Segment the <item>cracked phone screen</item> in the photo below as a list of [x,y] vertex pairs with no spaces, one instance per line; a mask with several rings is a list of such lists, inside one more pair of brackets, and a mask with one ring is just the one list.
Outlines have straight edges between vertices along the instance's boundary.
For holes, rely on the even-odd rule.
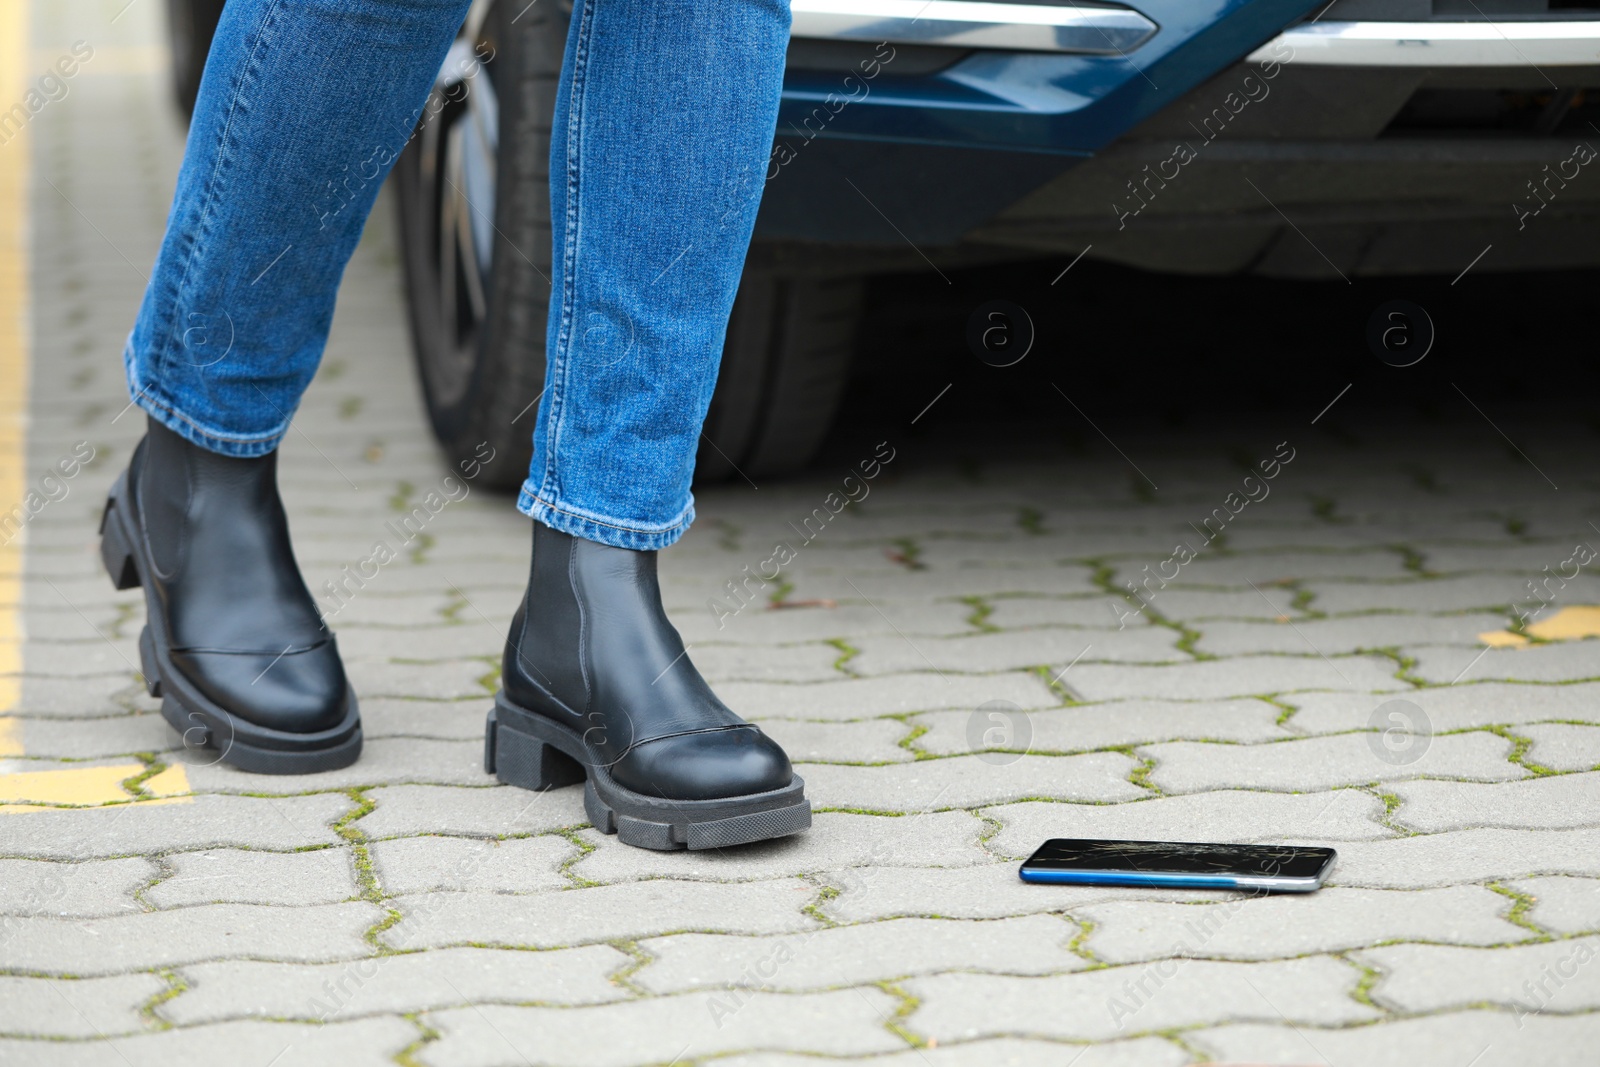
[[1024,865],[1033,869],[1050,870],[1117,871],[1144,873],[1255,875],[1295,878],[1314,878],[1334,855],[1332,849],[1322,847],[1080,839],[1051,839],[1041,846]]

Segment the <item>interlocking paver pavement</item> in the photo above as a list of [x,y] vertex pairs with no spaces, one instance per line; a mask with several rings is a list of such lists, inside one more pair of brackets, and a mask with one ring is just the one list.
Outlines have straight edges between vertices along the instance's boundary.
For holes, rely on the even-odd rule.
[[[1338,408],[1312,428],[1322,396],[1289,414],[1229,415],[1215,442],[1118,418],[1113,435],[1161,485],[1152,491],[1109,446],[987,449],[922,426],[889,428],[898,456],[865,499],[804,550],[765,600],[723,618],[709,606],[833,487],[826,475],[698,488],[698,525],[661,560],[665,602],[728,703],[786,745],[818,811],[808,835],[711,853],[645,853],[591,829],[576,787],[532,795],[482,773],[482,731],[504,630],[526,578],[527,524],[504,499],[474,487],[351,598],[325,601],[361,698],[368,745],[358,765],[327,776],[247,776],[183,746],[137,678],[140,595],[110,591],[96,556],[96,512],[143,426],[126,404],[118,355],[161,231],[182,143],[165,86],[159,3],[34,0],[30,60],[40,70],[71,40],[90,40],[97,55],[0,160],[29,170],[30,376],[24,453],[0,441],[0,461],[26,485],[83,441],[95,459],[1,551],[0,663],[0,1064],[329,1064],[799,1067],[834,1060],[878,1067],[1175,1067],[1208,1057],[1275,1064],[1482,1066],[1591,1064],[1600,1030],[1600,640],[1485,648],[1600,520],[1593,467],[1568,462],[1557,494],[1475,413],[1417,419]],[[392,204],[381,204],[350,267],[326,358],[282,453],[282,484],[309,583],[318,592],[390,533],[386,524],[448,473],[421,418],[399,300]],[[1311,898],[1022,884],[1015,864],[1049,836],[1332,843],[1341,853],[1329,887]],[[1229,454],[1267,454],[1287,434],[1299,453],[1272,490],[1173,578],[1152,577],[1243,476]],[[1543,462],[1593,431],[1558,410],[1523,418],[1494,400],[1498,426]],[[1586,569],[1563,587],[1556,607],[1600,603],[1600,578]],[[1397,707],[1411,744],[1391,744]]]

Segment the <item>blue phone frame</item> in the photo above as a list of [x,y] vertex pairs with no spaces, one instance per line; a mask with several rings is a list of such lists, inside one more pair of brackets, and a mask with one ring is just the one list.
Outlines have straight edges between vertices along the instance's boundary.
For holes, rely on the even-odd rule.
[[1236,878],[1229,876],[1210,876],[1155,872],[1146,873],[1102,870],[1053,870],[1033,869],[1023,865],[1018,872],[1023,881],[1047,884],[1100,885],[1140,887],[1151,886],[1178,888],[1213,888],[1234,889],[1255,887],[1242,887]]

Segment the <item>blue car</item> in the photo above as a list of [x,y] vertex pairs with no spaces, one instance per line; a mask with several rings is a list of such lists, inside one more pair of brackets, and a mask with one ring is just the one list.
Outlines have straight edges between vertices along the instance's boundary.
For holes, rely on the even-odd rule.
[[[1600,178],[1586,174],[1600,137],[1600,9],[1579,0],[1060,0],[791,0],[793,28],[780,120],[756,235],[732,319],[698,470],[701,478],[782,473],[803,466],[823,440],[847,378],[869,275],[1050,257],[1067,270],[1080,256],[1164,272],[1323,278],[1594,265],[1600,262]],[[395,173],[412,335],[430,420],[446,450],[464,455],[482,440],[526,459],[533,403],[541,391],[549,265],[548,132],[571,0],[480,0],[473,6]],[[221,0],[170,0],[178,96],[191,100]]]

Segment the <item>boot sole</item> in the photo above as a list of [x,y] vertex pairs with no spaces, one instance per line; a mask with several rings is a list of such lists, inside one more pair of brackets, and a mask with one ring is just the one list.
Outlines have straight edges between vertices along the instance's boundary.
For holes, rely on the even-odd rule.
[[535,790],[585,783],[585,811],[595,828],[629,845],[663,851],[721,848],[787,836],[806,830],[811,824],[811,804],[803,797],[804,781],[797,775],[782,789],[739,797],[704,800],[672,800],[641,795],[615,782],[605,767],[590,761],[580,735],[547,717],[514,704],[501,692],[496,695],[495,708],[488,713],[485,744],[485,771],[507,784]]
[[101,521],[101,558],[116,590],[144,587],[148,618],[139,640],[141,665],[148,693],[161,699],[161,715],[181,737],[185,749],[215,751],[216,759],[246,772],[266,774],[308,774],[349,767],[360,756],[363,738],[354,690],[348,693],[348,712],[343,722],[330,730],[304,734],[268,729],[236,716],[207,698],[171,664],[165,619],[144,576],[150,568],[128,504],[125,472],[112,486]]

